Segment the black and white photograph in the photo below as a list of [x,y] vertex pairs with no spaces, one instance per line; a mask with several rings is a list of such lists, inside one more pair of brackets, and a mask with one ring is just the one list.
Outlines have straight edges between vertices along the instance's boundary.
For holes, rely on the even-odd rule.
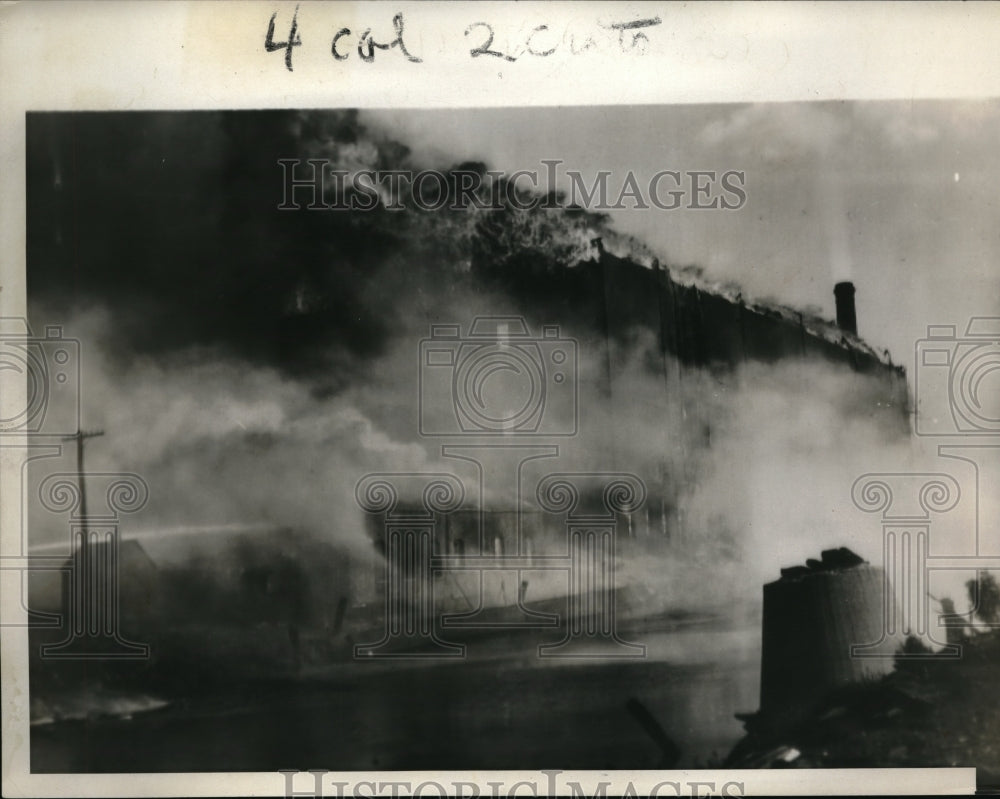
[[[980,97],[697,102],[333,105],[50,108],[30,105],[23,113],[24,313],[3,305],[0,359],[4,382],[4,601],[19,606],[30,775],[152,775],[269,772],[271,795],[586,795],[627,790],[636,795],[750,795],[752,771],[972,769],[979,790],[1000,789],[1000,204],[1000,100]],[[298,4],[255,5],[254,59],[288,79],[319,55],[338,67],[417,69],[430,57],[430,35],[387,3],[321,33]],[[508,37],[462,8],[465,54],[501,75],[528,60],[613,52],[638,64],[668,26],[656,3],[602,7],[593,24],[523,25]],[[578,772],[643,773],[641,784],[580,782]],[[489,773],[529,772],[515,780],[483,782]]]

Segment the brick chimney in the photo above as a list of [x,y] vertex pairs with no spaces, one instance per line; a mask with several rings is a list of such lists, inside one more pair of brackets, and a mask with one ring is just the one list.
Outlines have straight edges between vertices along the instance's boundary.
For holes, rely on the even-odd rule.
[[857,331],[857,325],[855,305],[855,288],[853,282],[845,281],[836,284],[834,288],[836,303],[836,317],[837,325],[842,329],[856,335]]

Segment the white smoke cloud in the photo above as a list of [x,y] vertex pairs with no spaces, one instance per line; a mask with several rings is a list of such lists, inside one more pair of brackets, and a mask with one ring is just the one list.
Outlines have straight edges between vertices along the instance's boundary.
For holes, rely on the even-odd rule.
[[[880,520],[853,507],[849,492],[857,476],[877,471],[950,471],[929,447],[915,447],[900,425],[904,409],[887,407],[885,378],[859,374],[845,365],[801,360],[744,364],[733,371],[684,367],[660,352],[654,335],[644,330],[625,342],[579,338],[580,434],[560,443],[559,458],[539,460],[525,473],[527,482],[551,471],[632,472],[648,484],[651,521],[636,513],[633,534],[646,537],[619,549],[619,585],[629,585],[643,613],[675,608],[753,608],[759,602],[761,585],[778,578],[780,567],[802,564],[825,549],[847,546],[878,566],[882,562]],[[502,484],[480,501],[476,473],[460,461],[440,457],[439,442],[421,440],[416,431],[417,340],[427,334],[425,318],[400,319],[400,333],[381,357],[371,359],[367,373],[338,395],[319,397],[306,382],[203,352],[186,352],[158,360],[146,355],[122,364],[105,352],[114,325],[106,313],[92,309],[66,321],[67,332],[81,338],[86,367],[83,374],[83,426],[104,428],[106,435],[87,444],[87,470],[137,472],[151,485],[150,503],[138,518],[123,522],[151,533],[171,527],[244,524],[292,527],[366,557],[371,553],[367,522],[353,495],[356,482],[367,472],[445,471],[459,475],[472,506],[510,507],[516,484]],[[682,519],[680,535],[662,542],[657,520],[661,474],[677,489]],[[955,532],[937,536],[937,553],[967,554],[971,506],[966,502],[952,521]],[[36,510],[33,541],[65,540],[67,521]],[[462,321],[461,313],[496,307],[497,298],[458,298],[440,318]],[[964,608],[964,573],[930,588]],[[560,586],[534,576],[531,595],[559,594]],[[69,450],[64,468],[76,468]]]
[[[279,374],[275,370],[224,359],[207,352],[189,352],[158,359],[145,355],[122,365],[109,357],[104,346],[113,332],[112,321],[105,312],[91,310],[66,321],[65,328],[81,339],[85,365],[82,382],[82,417],[86,429],[103,428],[105,436],[87,442],[86,471],[127,471],[139,474],[151,486],[149,503],[132,525],[152,529],[181,525],[257,523],[296,527],[329,542],[367,550],[361,513],[353,497],[354,484],[364,472],[390,468],[401,470],[426,468],[426,453],[419,444],[395,440],[376,425],[352,396],[316,397],[307,384]],[[35,543],[66,529],[43,513]],[[75,469],[72,452],[67,452],[66,468]]]

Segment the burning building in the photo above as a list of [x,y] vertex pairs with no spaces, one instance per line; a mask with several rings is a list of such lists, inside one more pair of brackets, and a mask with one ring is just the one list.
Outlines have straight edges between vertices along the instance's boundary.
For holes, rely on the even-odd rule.
[[[858,338],[853,285],[837,285],[837,326],[783,307],[746,302],[739,293],[686,280],[659,265],[614,255],[598,240],[592,257],[572,265],[530,273],[492,270],[489,263],[476,263],[463,278],[467,288],[482,290],[488,308],[520,313],[535,331],[547,324],[580,347],[572,436],[560,440],[560,456],[574,466],[633,472],[644,482],[647,494],[644,506],[615,515],[617,547],[623,561],[674,557],[715,540],[738,548],[739,529],[707,530],[689,520],[687,502],[702,476],[703,456],[714,448],[713,396],[739,393],[742,368],[749,364],[822,363],[839,372],[866,376],[869,391],[858,410],[890,435],[905,436],[909,430],[905,373]],[[289,648],[289,660],[298,661],[304,641],[371,636],[383,612],[387,573],[384,515],[367,516],[368,555],[364,556],[290,529],[148,542],[140,546],[156,568],[122,568],[122,603],[132,629],[173,631],[160,641],[185,649],[196,638],[215,648],[226,642],[219,630],[244,630],[247,642],[274,628],[275,649]],[[533,560],[567,553],[566,529],[561,520],[541,510],[529,490],[522,499],[519,485],[516,500],[510,491],[470,496],[455,513],[434,519],[433,553],[448,558],[514,555],[524,560],[516,569],[498,571],[485,579],[471,572],[409,571],[403,578],[433,580],[437,611],[461,614],[481,608],[566,606],[566,577],[537,568]],[[616,588],[654,590],[638,577],[621,573]],[[747,500],[748,486],[732,485],[725,500],[735,507]],[[323,645],[320,657],[343,656],[350,648]],[[432,306],[426,306],[427,327],[440,320]],[[625,369],[622,353],[634,353]],[[243,644],[231,641],[225,645],[237,651]],[[716,549],[703,557],[720,557]]]
[[[750,364],[823,364],[836,374],[864,376],[866,392],[854,410],[891,438],[906,439],[909,428],[905,372],[858,337],[853,284],[836,284],[837,325],[779,306],[746,302],[739,293],[683,281],[655,261],[648,265],[611,254],[597,239],[593,257],[569,267],[532,272],[528,283],[521,272],[495,269],[489,261],[473,265],[472,279],[491,287],[541,330],[548,322],[552,338],[563,335],[580,347],[581,363],[577,386],[579,418],[551,428],[574,431],[573,440],[559,444],[568,461],[637,473],[649,492],[644,506],[617,516],[617,547],[622,559],[671,558],[712,541],[732,547],[720,556],[733,558],[739,547],[739,529],[708,530],[688,519],[687,504],[702,475],[705,454],[713,449],[712,395],[739,395],[742,368]],[[550,600],[567,588],[531,565],[532,556],[555,556],[568,551],[564,527],[535,503],[530,486],[512,485],[508,494],[496,496],[477,495],[473,489],[465,507],[435,519],[432,550],[443,558],[522,556],[523,567],[484,579],[465,573],[438,575],[436,601],[441,612],[475,611],[478,606],[495,607]],[[384,556],[386,515],[368,516],[368,533],[374,548]],[[730,486],[726,500],[738,515],[750,489],[747,484]],[[379,557],[370,584],[378,593],[385,582],[385,566]],[[635,368],[622,368],[622,353],[643,351]],[[448,369],[460,375],[463,355],[449,352]],[[435,343],[455,349],[462,334],[455,332]],[[561,441],[542,432],[530,441]],[[507,337],[502,346],[518,347],[518,339]],[[433,331],[435,316],[428,314],[428,328]],[[705,553],[706,558],[720,557],[716,549]],[[628,587],[628,577],[623,575],[618,587]],[[523,331],[525,346],[533,340]]]

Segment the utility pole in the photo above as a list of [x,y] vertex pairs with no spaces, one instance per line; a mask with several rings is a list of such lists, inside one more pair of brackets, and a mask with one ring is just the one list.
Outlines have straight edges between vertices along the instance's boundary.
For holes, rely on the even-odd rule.
[[[119,588],[118,577],[119,513],[135,511],[145,503],[146,485],[138,476],[125,473],[93,473],[91,478],[107,485],[106,505],[92,518],[87,507],[84,449],[86,440],[104,435],[104,430],[80,431],[74,435],[66,436],[62,440],[76,442],[78,494],[78,505],[69,509],[71,537],[78,543],[72,561],[70,585],[66,614],[69,621],[69,636],[61,643],[42,646],[42,658],[97,659],[117,658],[146,659],[149,654],[149,645],[130,642],[122,636],[119,626]],[[119,506],[115,490],[124,486],[131,500],[141,498],[135,507]],[[51,477],[60,478],[67,476],[58,474]]]
[[80,517],[87,520],[87,510],[84,471],[84,440],[105,435],[103,430],[89,431],[81,430],[74,435],[64,437],[62,440],[66,441],[75,440],[77,451],[77,471],[79,476],[80,506]]

